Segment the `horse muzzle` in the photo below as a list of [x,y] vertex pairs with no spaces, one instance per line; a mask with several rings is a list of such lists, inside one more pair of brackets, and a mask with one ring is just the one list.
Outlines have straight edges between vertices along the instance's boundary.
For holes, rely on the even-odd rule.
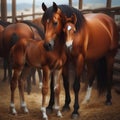
[[44,48],[48,51],[52,51],[54,47],[54,40],[49,41],[51,42],[45,42],[44,44]]
[[73,40],[69,40],[71,41],[66,41],[66,43],[65,43],[67,48],[71,47],[73,42]]
[[69,40],[71,41],[66,41],[66,43],[65,43],[68,50],[71,52],[72,48],[73,40]]

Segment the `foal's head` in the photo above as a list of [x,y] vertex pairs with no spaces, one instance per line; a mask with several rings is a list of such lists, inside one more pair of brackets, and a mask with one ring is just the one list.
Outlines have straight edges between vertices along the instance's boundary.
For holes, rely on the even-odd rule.
[[60,10],[56,4],[56,3],[53,2],[53,6],[52,6],[48,8],[47,7],[43,2],[42,7],[42,8],[44,12],[42,19],[42,22],[44,26],[45,32],[45,42],[44,47],[48,50],[52,50],[54,48],[55,42],[57,42],[56,40],[60,38],[63,26],[64,19],[64,15],[63,15],[61,10]]
[[76,30],[76,25],[75,27],[77,19],[75,14],[74,14],[69,18],[65,17],[65,24],[63,28],[63,30],[65,38],[63,39],[65,39],[65,43],[68,48],[71,47],[73,42]]

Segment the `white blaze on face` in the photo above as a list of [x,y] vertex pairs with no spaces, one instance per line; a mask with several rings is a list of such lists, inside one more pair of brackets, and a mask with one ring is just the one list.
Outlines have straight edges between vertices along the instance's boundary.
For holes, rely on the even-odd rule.
[[70,26],[71,25],[67,26],[67,30],[69,31],[73,28]]
[[[67,41],[66,42],[66,46],[69,47],[72,45],[73,41],[74,40],[69,40]],[[71,25],[67,26],[67,30],[69,31],[73,28],[70,26]]]

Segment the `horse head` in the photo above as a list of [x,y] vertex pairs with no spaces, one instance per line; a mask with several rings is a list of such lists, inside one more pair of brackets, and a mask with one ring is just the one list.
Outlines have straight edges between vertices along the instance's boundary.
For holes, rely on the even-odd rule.
[[62,12],[59,7],[58,7],[56,3],[53,2],[53,6],[49,7],[51,8],[47,8],[47,7],[43,2],[42,4],[42,8],[44,12],[42,19],[42,22],[44,26],[45,32],[45,42],[44,46],[46,50],[53,50],[56,42],[59,38],[62,31],[64,19],[64,16]]
[[76,30],[76,26],[77,18],[75,14],[72,15],[72,16],[68,18],[69,17],[65,17],[65,23],[63,29],[64,34],[65,38],[64,38],[66,46],[68,47],[66,48],[72,47],[72,45],[74,38]]

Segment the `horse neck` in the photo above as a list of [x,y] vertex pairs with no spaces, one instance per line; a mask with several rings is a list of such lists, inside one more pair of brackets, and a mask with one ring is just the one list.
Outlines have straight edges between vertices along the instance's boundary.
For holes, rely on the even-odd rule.
[[88,27],[87,29],[87,25],[85,22],[84,25],[76,32],[74,36],[75,36],[74,39],[73,45],[74,43],[73,48],[73,52],[72,53],[76,55],[80,53],[84,55],[87,49],[88,42],[89,32]]
[[55,41],[55,51],[60,52],[62,52],[64,49],[65,42],[64,41],[64,35],[62,31],[57,37]]

